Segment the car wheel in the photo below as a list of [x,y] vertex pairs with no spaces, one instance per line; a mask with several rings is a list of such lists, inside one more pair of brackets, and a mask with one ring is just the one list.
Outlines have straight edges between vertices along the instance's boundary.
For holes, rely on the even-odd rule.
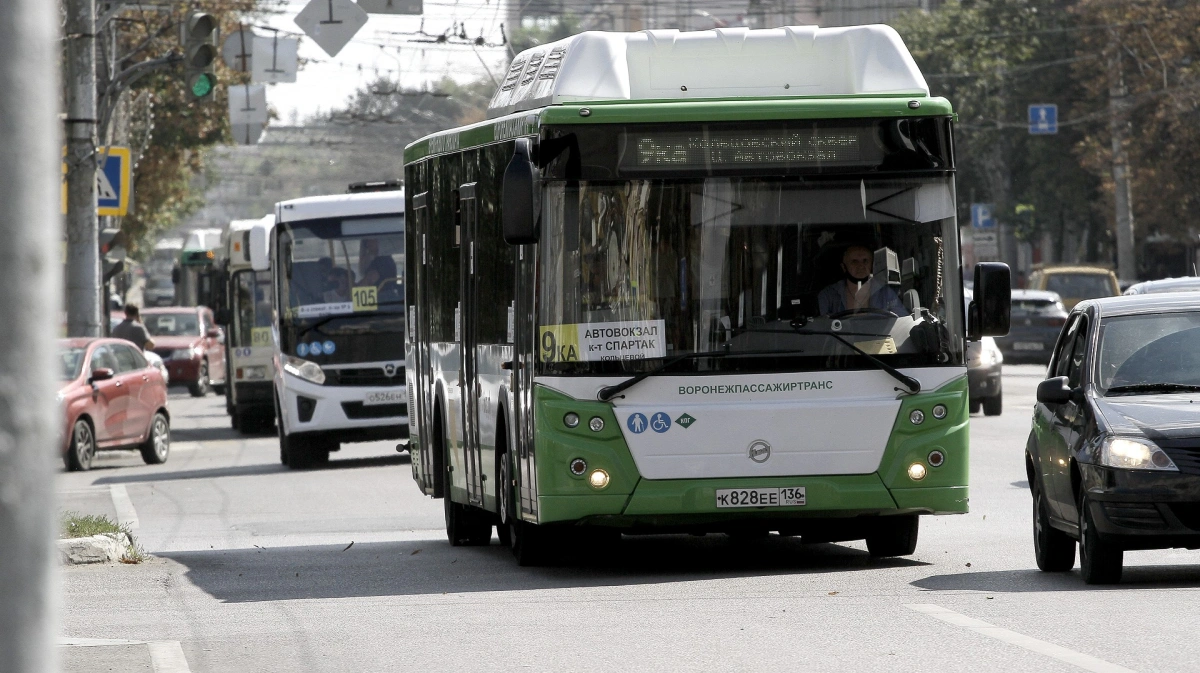
[[207,361],[202,361],[199,368],[198,377],[196,382],[189,385],[189,391],[192,396],[197,397],[203,397],[209,392],[208,366]]
[[1084,493],[1080,498],[1079,507],[1079,518],[1080,534],[1079,551],[1081,574],[1086,584],[1114,584],[1120,582],[1123,562],[1123,550],[1100,539],[1090,511],[1090,501]]
[[161,464],[167,461],[170,448],[170,436],[169,423],[165,415],[160,412],[155,414],[146,440],[140,448],[144,461],[148,464]]
[[866,536],[866,544],[871,557],[885,557],[906,556],[914,553],[917,544],[919,528],[919,517],[915,515],[884,517],[875,523],[874,529]]
[[969,413],[979,413],[982,405],[982,400],[975,398],[969,400]]
[[983,411],[986,416],[997,416],[1002,414],[1002,393],[998,392],[993,396],[986,398],[982,401]]
[[1035,557],[1038,568],[1046,572],[1066,572],[1073,568],[1075,561],[1075,541],[1066,534],[1052,527],[1049,520],[1049,515],[1043,490],[1035,485],[1033,496],[1033,510],[1032,514]]
[[66,466],[69,471],[86,471],[90,469],[96,452],[96,446],[94,434],[91,425],[85,419],[78,419],[73,427],[71,443],[66,456]]

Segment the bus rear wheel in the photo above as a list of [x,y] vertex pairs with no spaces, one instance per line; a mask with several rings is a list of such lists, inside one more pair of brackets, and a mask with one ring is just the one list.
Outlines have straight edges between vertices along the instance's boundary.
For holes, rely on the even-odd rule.
[[[455,502],[451,499],[451,471],[445,468],[442,472],[445,522],[448,540],[452,546],[485,546],[491,543],[492,523],[490,514],[481,509]],[[444,464],[449,465],[449,456],[444,453],[447,457]]]
[[876,558],[906,556],[914,553],[917,545],[919,526],[919,517],[915,515],[883,517],[876,523],[866,537],[866,545],[871,556]]

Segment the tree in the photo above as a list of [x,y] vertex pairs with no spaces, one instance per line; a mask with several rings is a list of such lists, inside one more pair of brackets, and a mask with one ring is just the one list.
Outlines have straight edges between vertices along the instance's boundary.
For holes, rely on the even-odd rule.
[[[1061,125],[1057,136],[1031,136],[1027,133],[1026,110],[1031,103],[1058,103],[1061,119],[1069,120],[1091,113],[1093,105],[1074,76],[1074,63],[1095,63],[1097,56],[1079,48],[1075,28],[1079,20],[1066,0],[978,0],[970,2],[952,0],[933,13],[907,13],[896,25],[928,80],[932,94],[948,97],[960,116],[956,129],[959,195],[963,217],[971,201],[991,201],[1001,218],[1015,226],[1019,238],[1033,239],[1050,233],[1054,247],[1068,259],[1094,259],[1103,255],[1103,219],[1096,206],[1099,180],[1080,164],[1074,149],[1084,138],[1084,127],[1070,123]],[[1086,250],[1074,243],[1088,241]]]
[[[227,92],[230,84],[246,81],[247,75],[236,73],[218,64],[218,89],[214,101],[197,102],[187,93],[179,60],[179,24],[190,9],[208,11],[220,20],[221,36],[239,28],[239,18],[253,19],[256,13],[267,8],[270,0],[198,0],[167,13],[147,12],[137,6],[117,12],[107,29],[116,31],[115,54],[107,52],[107,40],[98,41],[105,46],[98,61],[101,121],[110,120],[103,142],[133,146],[133,208],[121,223],[122,239],[131,254],[147,253],[153,246],[148,244],[157,233],[173,227],[202,203],[202,197],[192,191],[193,178],[203,170],[202,149],[231,140],[228,123]],[[109,72],[118,72],[118,77],[110,79]]]

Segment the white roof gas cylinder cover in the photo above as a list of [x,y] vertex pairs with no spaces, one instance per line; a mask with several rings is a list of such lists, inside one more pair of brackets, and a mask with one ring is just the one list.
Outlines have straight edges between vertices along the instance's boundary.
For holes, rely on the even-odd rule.
[[504,81],[488,105],[489,118],[560,103],[630,100],[682,100],[707,98],[796,97],[859,95],[891,95],[928,96],[928,85],[898,33],[886,24],[829,28],[807,26],[770,29],[722,28],[702,31],[650,30],[633,33],[587,32],[521,52],[512,62]]

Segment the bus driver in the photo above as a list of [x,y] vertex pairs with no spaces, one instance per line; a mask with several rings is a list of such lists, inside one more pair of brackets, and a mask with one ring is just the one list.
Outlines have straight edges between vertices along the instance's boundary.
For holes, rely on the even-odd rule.
[[841,264],[844,277],[822,289],[818,295],[819,314],[827,316],[850,310],[871,309],[882,309],[898,315],[903,315],[908,313],[896,292],[886,283],[872,284],[873,253],[866,247],[861,245],[851,245],[844,252]]

